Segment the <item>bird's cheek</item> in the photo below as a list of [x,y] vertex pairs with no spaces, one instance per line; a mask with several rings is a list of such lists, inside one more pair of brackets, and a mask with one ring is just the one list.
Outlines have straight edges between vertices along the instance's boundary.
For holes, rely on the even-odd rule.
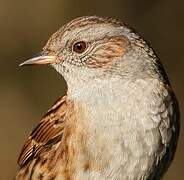
[[58,64],[63,63],[64,59],[64,56],[62,55],[56,55],[56,59],[54,64]]

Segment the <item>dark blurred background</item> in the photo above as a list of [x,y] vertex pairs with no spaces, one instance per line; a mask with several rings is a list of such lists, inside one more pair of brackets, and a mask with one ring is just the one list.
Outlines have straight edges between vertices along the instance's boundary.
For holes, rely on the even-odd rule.
[[[90,15],[109,16],[121,19],[131,25],[151,43],[164,65],[177,96],[180,104],[181,114],[183,114],[184,102],[184,84],[183,80],[184,72],[184,44],[183,46],[184,38],[184,1],[160,0],[88,0],[33,0],[29,1],[21,0],[16,1],[10,0],[0,0],[0,83],[0,114],[1,118],[0,135],[0,179],[5,180],[12,179],[17,169],[16,161],[25,138],[28,134],[38,122],[45,111],[50,107],[57,97],[64,94],[66,90],[66,85],[62,77],[53,70],[46,66],[19,68],[18,64],[22,62],[41,50],[50,35],[65,23],[74,18],[84,15]],[[184,144],[183,135],[183,130],[182,128],[179,144],[175,158],[168,172],[163,180],[180,180],[184,179],[184,157],[183,148]]]

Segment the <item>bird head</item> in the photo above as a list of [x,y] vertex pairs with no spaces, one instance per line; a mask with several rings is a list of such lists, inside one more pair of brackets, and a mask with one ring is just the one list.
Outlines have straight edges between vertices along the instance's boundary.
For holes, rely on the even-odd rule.
[[103,79],[105,77],[121,76],[124,77],[137,76],[142,72],[146,73],[146,69],[154,69],[149,67],[153,64],[150,60],[144,60],[154,56],[154,53],[140,37],[140,36],[133,32],[133,30],[123,23],[121,21],[110,18],[102,18],[94,16],[89,16],[87,17],[82,17],[75,19],[64,26],[51,36],[43,50],[40,54],[24,62],[20,66],[28,65],[49,64],[55,68],[66,80],[68,82],[89,82],[93,80]]

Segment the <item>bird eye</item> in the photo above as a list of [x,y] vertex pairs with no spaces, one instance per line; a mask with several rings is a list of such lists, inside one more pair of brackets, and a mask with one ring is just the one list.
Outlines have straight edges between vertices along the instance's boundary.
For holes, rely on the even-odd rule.
[[83,53],[86,49],[87,45],[86,42],[82,41],[78,42],[73,45],[73,51],[77,53]]

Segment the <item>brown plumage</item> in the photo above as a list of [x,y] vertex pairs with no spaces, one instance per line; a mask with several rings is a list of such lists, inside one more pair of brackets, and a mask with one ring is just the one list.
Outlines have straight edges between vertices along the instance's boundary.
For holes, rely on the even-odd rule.
[[77,18],[65,25],[54,34],[51,37],[39,56],[33,58],[20,65],[45,64],[50,64],[64,77],[67,83],[68,87],[67,95],[58,100],[42,119],[26,140],[19,157],[18,162],[20,168],[15,180],[21,180],[103,180],[110,179],[133,180],[153,180],[161,178],[171,163],[175,153],[179,132],[179,109],[177,101],[162,65],[153,50],[136,32],[120,21],[110,18],[102,18],[94,16]]
[[[71,102],[67,101],[67,97],[65,96],[58,99],[51,109],[47,112],[38,125],[32,132],[26,140],[19,157],[18,162],[21,169],[17,175],[17,179],[24,179],[29,178],[27,179],[33,178],[44,177],[46,173],[48,179],[52,179],[55,175],[55,171],[59,171],[54,166],[59,162],[61,157],[63,160],[62,164],[66,164],[65,165],[67,169],[67,161],[69,161],[67,152],[69,147],[67,139],[69,138],[70,134],[70,130],[72,126],[69,121],[65,122],[67,118],[72,118],[73,106]],[[37,168],[41,169],[43,170],[37,170]],[[48,165],[45,167],[46,163]],[[30,170],[30,166],[31,168],[33,170]],[[68,171],[67,170],[62,171]]]

